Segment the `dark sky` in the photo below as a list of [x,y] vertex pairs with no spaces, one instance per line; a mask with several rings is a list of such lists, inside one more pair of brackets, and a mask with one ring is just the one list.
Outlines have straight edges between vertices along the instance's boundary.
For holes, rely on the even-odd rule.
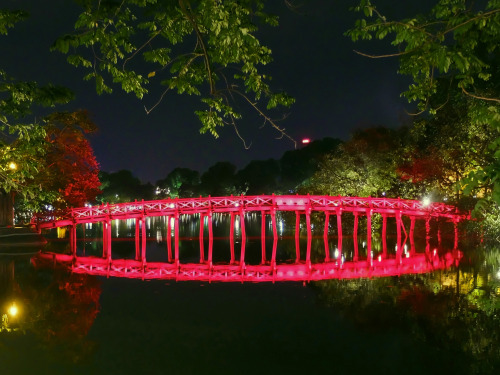
[[[218,161],[230,161],[240,169],[253,159],[280,158],[285,151],[293,149],[293,143],[285,139],[276,139],[277,134],[267,126],[261,128],[262,122],[258,117],[249,115],[239,125],[241,134],[253,146],[247,151],[230,126],[220,132],[220,138],[199,134],[200,123],[194,113],[199,97],[169,95],[149,116],[145,113],[144,106],[150,107],[158,97],[146,97],[141,101],[116,87],[112,95],[96,95],[93,82],[82,81],[84,72],[65,63],[66,56],[48,50],[57,37],[72,30],[79,9],[70,0],[2,0],[3,7],[27,9],[32,17],[18,24],[7,36],[0,36],[1,67],[18,79],[65,85],[75,92],[76,100],[60,110],[88,109],[100,131],[90,138],[102,170],[112,172],[127,168],[144,182],[154,182],[165,177],[174,167],[186,167],[202,172]],[[397,74],[397,59],[370,59],[354,54],[353,49],[377,53],[387,48],[381,43],[353,43],[343,33],[353,25],[357,15],[348,10],[356,1],[334,1],[318,0],[304,1],[298,12],[293,12],[280,1],[269,1],[280,18],[280,27],[264,29],[259,36],[262,43],[272,49],[274,62],[264,69],[273,77],[272,88],[286,91],[297,99],[288,112],[288,117],[281,124],[294,139],[332,137],[347,139],[353,130],[375,125],[395,127],[408,120],[405,110],[411,108],[400,95],[408,81]],[[416,12],[426,12],[429,1],[404,1],[378,0],[379,8],[384,14],[409,16]]]

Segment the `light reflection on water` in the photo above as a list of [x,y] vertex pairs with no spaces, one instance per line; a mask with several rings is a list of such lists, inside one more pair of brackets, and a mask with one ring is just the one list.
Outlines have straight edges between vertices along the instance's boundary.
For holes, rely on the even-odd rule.
[[[0,362],[2,374],[27,373],[44,367],[54,374],[110,374],[165,373],[182,374],[215,373],[230,374],[243,363],[248,371],[263,374],[343,373],[470,374],[473,365],[481,369],[475,373],[488,374],[495,362],[499,326],[493,315],[500,282],[495,276],[498,268],[493,268],[477,253],[470,252],[460,270],[454,269],[423,275],[357,280],[335,280],[313,283],[311,288],[295,283],[259,284],[220,284],[132,280],[57,273],[50,270],[35,271],[30,268],[29,258],[14,260],[0,257],[0,298],[16,296],[28,319],[25,336],[0,336]],[[146,222],[148,261],[166,261],[167,218],[156,218]],[[113,223],[113,256],[132,259],[135,255],[135,220]],[[180,217],[180,250],[182,262],[199,261],[199,222]],[[78,228],[78,254],[97,255],[102,251],[102,225],[94,224]],[[214,261],[229,260],[228,215],[214,215]],[[257,264],[261,261],[260,216],[255,215],[244,220],[247,233],[247,262]],[[284,218],[278,244],[278,262],[294,261],[295,256],[294,216],[290,225]],[[334,225],[330,225],[329,249],[331,258],[342,256],[345,262],[354,258],[355,244],[351,233],[344,235],[340,254]],[[323,225],[316,222],[312,238],[313,260],[324,260]],[[367,256],[366,235],[361,223],[357,244],[360,259]],[[421,226],[415,236],[415,251],[423,253],[426,245]],[[378,259],[383,251],[382,241],[375,233],[372,243],[373,258]],[[67,251],[68,241],[54,239],[48,247],[62,252]],[[272,247],[272,227],[266,222],[266,249],[268,258]],[[306,232],[303,221],[300,241],[301,259],[305,258]],[[396,251],[396,238],[389,236],[386,250],[393,255]],[[448,249],[454,243],[443,235],[442,244]],[[431,248],[438,250],[437,236],[433,233]],[[404,245],[406,255],[412,250],[408,240]],[[205,227],[205,249],[208,249],[208,231]],[[240,243],[240,235],[236,235],[235,242]]]

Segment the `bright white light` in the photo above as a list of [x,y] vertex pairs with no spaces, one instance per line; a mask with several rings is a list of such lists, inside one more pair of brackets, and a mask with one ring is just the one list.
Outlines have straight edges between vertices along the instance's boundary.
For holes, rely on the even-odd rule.
[[431,201],[429,197],[424,197],[422,201],[424,207],[426,207],[430,205],[431,203]]
[[500,270],[499,270],[496,275],[497,278],[500,279]]
[[338,258],[339,254],[339,251],[337,247],[334,252],[334,257],[337,258]]
[[382,257],[380,254],[378,257],[378,261],[381,262],[382,258]]
[[17,168],[17,164],[14,162],[10,162],[8,165],[9,169],[14,170],[18,169]]
[[308,144],[312,141],[308,138],[304,138],[303,140],[302,138],[302,143],[304,144]]
[[173,209],[174,207],[175,209],[175,206],[172,202],[169,206],[169,208]]
[[13,317],[17,315],[18,313],[18,309],[15,303],[14,303],[9,307],[8,312],[8,314]]

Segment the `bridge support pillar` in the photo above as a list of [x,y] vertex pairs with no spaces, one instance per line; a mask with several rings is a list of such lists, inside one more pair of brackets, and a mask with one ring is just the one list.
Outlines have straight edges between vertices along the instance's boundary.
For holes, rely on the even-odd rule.
[[146,231],[146,224],[145,219],[143,216],[140,220],[141,224],[141,260],[144,265],[146,262],[146,238],[147,240]]
[[330,255],[328,239],[329,220],[330,216],[330,212],[326,210],[325,214],[325,218],[324,235],[325,258],[325,262],[329,262],[330,260]]
[[410,251],[411,255],[414,255],[415,253],[415,244],[414,237],[415,223],[416,219],[415,216],[410,216]]
[[230,235],[229,233],[230,239],[230,264],[234,264],[235,260],[234,247],[234,223],[235,217],[234,212],[231,212],[230,215]]
[[368,209],[366,214],[367,216],[367,262],[371,267],[373,263],[372,247],[371,245],[372,239],[372,228],[371,221],[372,213],[372,209]]
[[383,221],[382,226],[382,244],[383,250],[382,255],[385,260],[387,257],[387,216],[388,215],[384,214],[382,216]]
[[426,220],[426,225],[425,223],[426,229],[426,253],[430,253],[430,223],[431,217],[427,217]]
[[306,263],[310,265],[311,259],[311,245],[312,241],[311,220],[311,209],[312,208],[308,207],[305,212],[306,216],[307,234],[307,240],[306,259]]
[[200,263],[203,263],[204,261],[204,223],[205,215],[202,213],[200,213],[200,222],[199,237],[200,257]]
[[208,261],[211,267],[212,264],[213,248],[213,228],[212,215],[212,211],[209,211],[207,216],[208,218],[208,222],[209,240],[208,257]]
[[166,241],[167,245],[167,258],[169,263],[173,262],[172,261],[172,251],[171,240],[172,234],[171,225],[171,221],[172,217],[171,216],[167,216],[167,225],[166,223],[167,229]]
[[296,222],[295,237],[296,257],[296,263],[299,263],[300,261],[300,213],[299,211],[295,211],[296,217]]
[[111,220],[108,219],[103,222],[103,257],[107,259],[111,260],[111,237],[112,239],[111,232],[112,227],[111,224]]
[[271,217],[273,232],[273,244],[272,253],[271,264],[273,267],[276,263],[277,244],[278,238],[275,209],[273,207],[271,210]]
[[[336,210],[337,222],[338,244],[337,247],[340,259],[341,259],[342,255],[342,221],[341,217],[342,213],[342,209],[338,209]],[[341,263],[340,261],[339,264]]]
[[266,242],[266,225],[265,227],[266,221],[266,216],[265,211],[261,211],[261,264],[265,264],[266,262],[266,245],[265,240]]
[[401,211],[398,211],[396,214],[397,237],[397,243],[396,256],[396,260],[399,264],[401,261],[401,257],[403,249],[402,250],[401,234],[401,230],[402,222]]
[[176,264],[179,264],[179,213],[177,212],[175,212],[174,219],[175,220],[174,225],[174,237],[175,245],[174,249],[175,253],[174,255]]
[[243,210],[240,210],[240,219],[241,239],[241,245],[240,260],[240,264],[243,268],[244,267],[245,261],[245,255],[246,237],[245,224],[245,220],[244,218],[245,214]]
[[141,219],[137,218],[135,220],[135,259],[136,261],[140,260],[140,220]]
[[70,232],[70,244],[73,260],[76,260],[77,244],[77,238],[76,223],[74,223],[71,225]]

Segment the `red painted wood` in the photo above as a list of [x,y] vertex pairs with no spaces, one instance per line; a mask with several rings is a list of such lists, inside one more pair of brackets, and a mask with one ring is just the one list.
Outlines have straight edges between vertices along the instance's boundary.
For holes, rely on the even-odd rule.
[[172,237],[171,225],[171,221],[172,217],[171,216],[167,216],[167,233],[166,237],[167,247],[167,255],[169,264],[171,261],[172,263],[172,241],[171,237]]
[[299,263],[300,261],[300,212],[298,211],[295,212],[296,216],[296,222],[295,237],[296,257],[296,263]]
[[[216,197],[135,202],[113,205],[78,208],[67,211],[36,216],[32,221],[39,229],[70,226],[71,257],[75,272],[143,278],[174,278],[178,280],[239,281],[317,280],[333,278],[369,277],[380,274],[401,274],[406,267],[421,270],[426,268],[401,256],[407,236],[402,217],[410,216],[410,241],[413,241],[415,220],[426,219],[426,250],[428,259],[436,254],[430,254],[430,219],[436,217],[436,223],[443,220],[453,221],[455,228],[454,250],[458,251],[458,223],[469,218],[468,214],[461,213],[455,207],[438,203],[426,206],[418,201],[382,198],[337,197],[321,196],[262,196]],[[200,214],[200,262],[193,264],[179,264],[179,216]],[[278,233],[276,225],[276,211],[296,211],[296,264],[276,264]],[[112,235],[111,230],[112,220],[136,219],[136,260],[113,260],[111,256]],[[168,262],[162,263],[146,262],[146,217],[162,216],[167,218],[167,238]],[[103,258],[76,257],[76,225],[87,223],[103,223]],[[230,233],[231,259],[228,264],[212,265],[213,246],[212,213],[227,213],[231,215]],[[246,233],[245,228],[245,214],[251,212],[261,212],[261,226],[262,264],[258,266],[245,266]],[[312,234],[311,215],[313,211],[325,212],[324,240],[325,244],[325,262],[311,264],[311,248]],[[353,261],[342,264],[342,211],[352,212],[355,216],[355,252]],[[383,253],[376,260],[371,258],[371,213],[380,213],[383,217]],[[370,262],[358,261],[357,236],[358,215],[367,215],[367,251]],[[338,245],[338,258],[336,263],[329,263],[328,229],[330,212],[335,212],[337,219]],[[387,217],[396,217],[398,250],[395,259],[388,259],[386,241]],[[267,213],[271,215],[273,231],[273,250],[270,264],[266,263],[265,252],[265,217]],[[307,241],[306,264],[300,262],[300,215],[302,211],[306,214]],[[234,218],[239,215],[241,232],[241,249],[239,266],[234,265]],[[209,264],[204,263],[203,242],[204,219],[207,215],[209,226]],[[172,236],[171,219],[174,220],[175,263],[172,263]],[[50,258],[54,262],[64,262],[64,256],[55,255]],[[408,258],[417,258],[423,254],[415,254],[413,245]],[[401,229],[406,235],[402,244]]]
[[235,260],[234,245],[234,224],[235,216],[234,212],[230,212],[230,264],[234,264]]
[[261,264],[265,264],[266,262],[266,247],[265,243],[266,239],[266,228],[265,226],[266,222],[266,218],[265,211],[261,211]]
[[203,263],[204,261],[204,217],[205,217],[203,213],[201,213],[200,216],[200,222],[199,237],[200,257],[200,263]]
[[330,260],[330,255],[328,238],[329,222],[330,213],[331,212],[327,211],[325,213],[325,217],[324,236],[325,258],[325,262],[329,262]]

